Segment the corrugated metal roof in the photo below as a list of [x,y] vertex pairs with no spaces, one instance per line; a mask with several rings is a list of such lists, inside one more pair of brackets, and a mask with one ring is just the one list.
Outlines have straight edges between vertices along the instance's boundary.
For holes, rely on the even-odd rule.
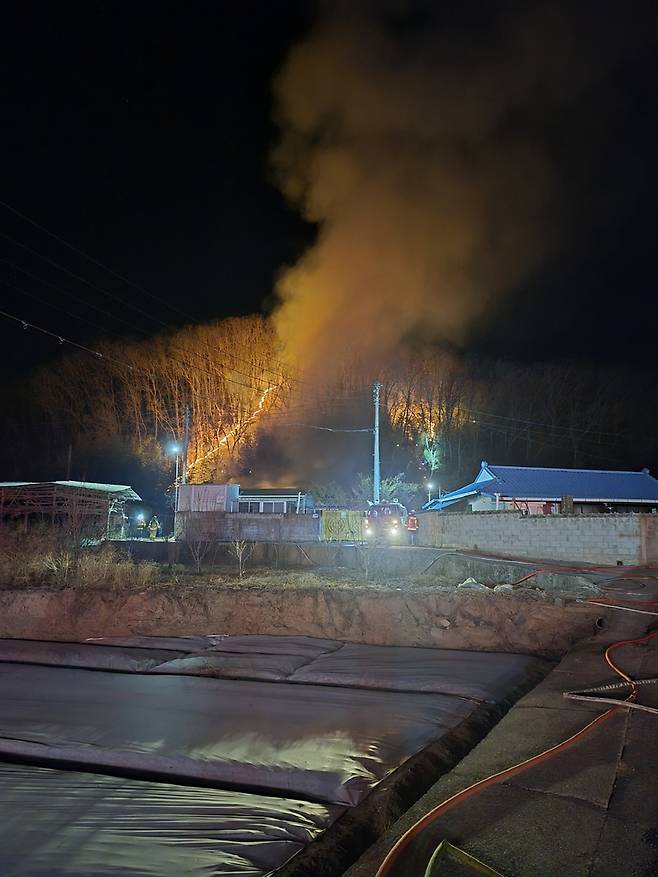
[[658,503],[658,479],[652,477],[647,469],[639,472],[606,470],[565,469],[529,467],[497,466],[483,462],[477,480],[428,503],[423,508],[440,510],[467,496],[478,493],[488,495],[500,494],[502,499],[545,501],[558,501],[563,496],[570,496],[576,501],[647,503]]
[[0,482],[0,488],[5,487],[10,487],[14,488],[35,486],[40,485],[56,485],[65,487],[86,489],[87,490],[117,494],[122,494],[125,500],[141,501],[141,497],[128,485],[121,485],[90,482],[72,481],[20,482],[12,481]]

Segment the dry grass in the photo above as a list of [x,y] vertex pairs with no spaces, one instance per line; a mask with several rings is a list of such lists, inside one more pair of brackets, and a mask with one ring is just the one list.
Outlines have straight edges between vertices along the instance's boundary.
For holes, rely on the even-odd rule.
[[83,553],[78,562],[76,582],[80,587],[110,587],[115,589],[128,588],[146,588],[159,579],[159,567],[156,563],[144,562],[133,562],[129,555],[112,545],[106,545],[94,552]]
[[73,547],[63,533],[53,528],[35,528],[25,530],[0,528],[0,588],[18,588],[47,587],[57,589],[72,587],[80,588],[103,587],[115,589],[142,589],[153,585],[160,577],[158,564],[143,562],[135,564],[127,553],[110,544],[84,549]]
[[[357,569],[275,569],[264,567],[257,567],[249,570],[240,578],[237,571],[229,571],[212,574],[204,579],[204,583],[213,588],[241,588],[267,591],[288,590],[331,590],[344,589],[348,590],[389,591],[400,590],[403,586],[405,590],[428,590],[428,581],[418,582],[409,579],[397,580],[372,576],[365,580],[361,571]],[[432,590],[444,588],[454,591],[455,584],[436,578],[432,583]]]

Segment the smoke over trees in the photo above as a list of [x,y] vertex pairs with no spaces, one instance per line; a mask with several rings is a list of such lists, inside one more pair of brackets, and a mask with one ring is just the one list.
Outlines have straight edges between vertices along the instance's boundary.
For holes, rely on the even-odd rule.
[[293,49],[274,86],[282,138],[272,160],[281,188],[308,220],[318,224],[318,241],[278,282],[280,306],[275,315],[276,328],[290,357],[313,366],[341,353],[358,351],[381,360],[409,337],[464,344],[477,321],[522,284],[572,232],[570,200],[592,185],[611,119],[599,107],[614,104],[613,87],[605,77],[627,50],[643,39],[635,5],[606,8],[587,2],[452,4],[381,2],[334,2],[321,3],[319,18],[311,33]]
[[[383,383],[383,474],[418,481],[433,471],[446,489],[470,477],[482,457],[501,463],[630,468],[649,462],[655,425],[644,401],[652,392],[639,377],[564,360],[527,366],[467,354],[473,333],[536,274],[548,278],[542,264],[569,245],[580,223],[588,234],[585,214],[615,209],[598,175],[614,114],[615,72],[651,34],[648,3],[507,2],[444,4],[398,0],[320,1],[317,20],[307,36],[291,50],[274,83],[275,111],[281,137],[270,159],[280,189],[317,231],[316,243],[279,277],[273,316],[241,318],[190,327],[142,342],[93,342],[104,356],[96,359],[83,352],[64,357],[32,378],[29,393],[15,393],[6,403],[15,413],[5,451],[7,476],[30,477],[30,458],[48,460],[48,470],[63,475],[68,445],[96,447],[112,438],[142,458],[165,464],[166,445],[183,437],[186,406],[192,415],[187,473],[197,483],[234,477],[244,481],[354,484],[370,463],[371,383]],[[20,445],[27,434],[38,437],[38,448]]]

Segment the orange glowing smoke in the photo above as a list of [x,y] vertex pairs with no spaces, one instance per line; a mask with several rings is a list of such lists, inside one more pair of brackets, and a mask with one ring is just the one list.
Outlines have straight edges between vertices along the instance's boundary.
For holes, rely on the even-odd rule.
[[567,217],[556,214],[559,204],[552,165],[542,141],[615,60],[623,39],[612,46],[577,4],[489,4],[479,24],[447,14],[442,4],[335,1],[321,5],[321,16],[309,36],[292,50],[274,86],[283,136],[272,158],[283,191],[319,229],[317,243],[278,282],[277,333],[292,359],[324,367],[358,351],[371,360],[397,351],[404,341],[421,339],[463,342],[478,320],[525,280],[555,243]]

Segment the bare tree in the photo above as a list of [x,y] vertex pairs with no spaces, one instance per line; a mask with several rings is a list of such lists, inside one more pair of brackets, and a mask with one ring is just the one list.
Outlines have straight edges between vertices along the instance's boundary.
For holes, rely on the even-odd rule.
[[215,539],[215,534],[209,531],[205,512],[187,512],[180,516],[183,529],[183,540],[195,566],[196,573],[200,574],[203,562],[211,550]]
[[253,543],[249,543],[246,539],[237,538],[232,541],[229,549],[231,554],[236,557],[238,565],[239,578],[242,579],[244,572],[245,565],[253,553],[254,547]]
[[375,547],[373,543],[368,543],[364,542],[355,545],[358,568],[364,580],[369,582],[371,569],[371,564]]

